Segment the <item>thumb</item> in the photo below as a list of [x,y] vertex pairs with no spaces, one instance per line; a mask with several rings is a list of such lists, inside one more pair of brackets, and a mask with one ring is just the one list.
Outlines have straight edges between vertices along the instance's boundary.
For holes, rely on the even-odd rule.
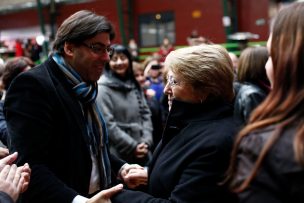
[[6,165],[6,164],[11,165],[17,158],[18,154],[19,153],[15,152],[14,153],[9,155],[5,157],[0,160],[0,163]]
[[98,200],[109,199],[110,199],[110,197],[119,192],[122,190],[123,186],[122,184],[119,184],[111,188],[104,190],[101,191],[88,200],[87,203],[91,203],[98,202]]
[[110,198],[114,195],[119,192],[123,189],[123,185],[121,184],[119,184],[111,188],[104,190],[103,189],[103,194],[101,195],[105,198]]

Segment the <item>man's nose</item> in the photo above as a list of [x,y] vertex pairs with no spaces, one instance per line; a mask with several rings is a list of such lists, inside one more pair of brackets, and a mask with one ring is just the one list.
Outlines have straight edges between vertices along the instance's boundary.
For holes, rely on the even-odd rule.
[[104,61],[109,62],[110,61],[110,57],[109,53],[104,53],[106,54],[101,55],[101,59]]

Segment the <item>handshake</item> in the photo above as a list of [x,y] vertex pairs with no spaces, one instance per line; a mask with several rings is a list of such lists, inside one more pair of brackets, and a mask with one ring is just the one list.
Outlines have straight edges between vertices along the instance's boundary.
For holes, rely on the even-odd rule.
[[[124,183],[127,187],[133,189],[141,185],[146,185],[147,183],[148,177],[147,172],[143,167],[136,164],[125,164],[121,169],[119,175],[119,177]],[[119,184],[111,188],[104,190],[101,191],[91,198],[86,201],[86,203],[111,203],[111,202],[110,198],[114,195],[121,191],[123,188],[123,184]]]

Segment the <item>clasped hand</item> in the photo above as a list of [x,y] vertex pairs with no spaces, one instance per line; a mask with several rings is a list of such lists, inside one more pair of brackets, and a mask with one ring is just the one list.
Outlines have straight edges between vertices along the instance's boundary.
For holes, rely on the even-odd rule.
[[[135,188],[141,185],[146,185],[148,177],[147,172],[142,166],[135,164],[125,164],[122,168],[120,174],[120,176],[124,183],[130,188]],[[114,195],[121,191],[123,188],[123,184],[119,184],[111,188],[104,190],[101,191],[94,196],[85,203],[111,203],[111,202],[110,198]]]

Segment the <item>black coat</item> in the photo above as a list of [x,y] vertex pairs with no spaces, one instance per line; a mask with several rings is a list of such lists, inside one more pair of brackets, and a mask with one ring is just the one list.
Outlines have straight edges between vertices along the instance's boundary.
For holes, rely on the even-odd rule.
[[168,117],[162,140],[155,150],[149,170],[149,180],[148,187],[146,192],[139,192],[126,190],[116,196],[112,200],[113,203],[119,203],[130,202],[134,203],[159,202],[210,203],[223,203],[234,202],[234,198],[224,187],[217,185],[222,179],[227,168],[236,128],[233,118],[233,110],[231,105],[220,102],[215,102],[212,104],[188,104],[178,101],[174,101]]
[[[30,184],[28,189],[22,197],[22,202],[39,203],[71,203],[74,197],[79,194],[87,197],[89,187],[92,164],[90,153],[85,137],[87,133],[84,117],[81,108],[80,104],[72,92],[71,87],[67,80],[56,64],[52,59],[48,59],[46,62],[26,72],[19,75],[12,83],[7,93],[4,108],[10,141],[9,146],[10,152],[16,151],[19,153],[17,165],[21,165],[28,162],[32,170]],[[111,161],[114,170],[117,171],[123,163],[115,159]]]
[[7,194],[4,192],[0,191],[0,203],[14,203],[13,199]]
[[252,83],[247,82],[243,84],[239,83],[234,83],[234,86],[236,93],[235,101],[234,106],[234,114],[236,117],[236,119],[238,119],[245,125],[249,119],[250,116],[253,111],[259,104],[263,102],[267,95],[267,92],[264,90],[259,86]]

